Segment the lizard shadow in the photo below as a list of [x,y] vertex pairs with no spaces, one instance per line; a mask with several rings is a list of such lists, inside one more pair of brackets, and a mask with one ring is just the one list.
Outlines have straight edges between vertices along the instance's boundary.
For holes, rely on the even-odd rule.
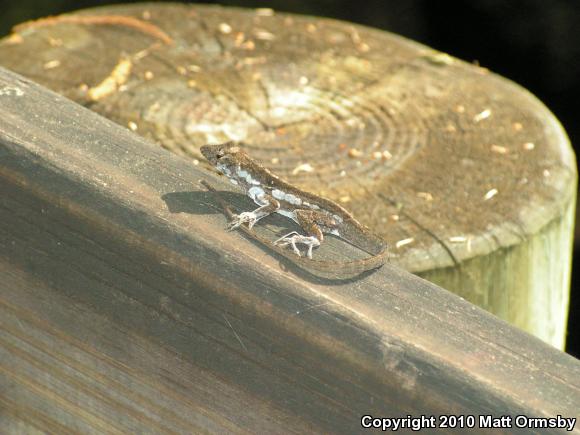
[[[216,202],[215,193],[206,191],[183,191],[164,194],[161,198],[166,204],[170,213],[185,213],[201,215],[216,214],[224,214],[223,209]],[[281,269],[286,272],[290,272],[309,282],[324,285],[342,285],[358,281],[373,274],[373,270],[365,271],[355,276],[347,278],[330,278],[320,276],[303,268],[242,231],[240,231],[244,238],[253,244],[277,258],[280,264]],[[285,218],[275,215],[269,215],[259,222],[266,224],[270,223],[276,226],[276,238],[295,230],[301,230],[297,225]],[[235,209],[250,209],[255,205],[246,195],[229,191],[218,191],[217,193],[229,204]]]
[[[223,214],[222,210],[215,200],[215,196],[212,192],[202,191],[182,191],[180,192],[173,192],[162,195],[161,198],[166,204],[170,213],[183,213],[207,215],[208,214]],[[233,204],[240,203],[243,195],[237,193],[225,191],[219,191],[225,200]]]

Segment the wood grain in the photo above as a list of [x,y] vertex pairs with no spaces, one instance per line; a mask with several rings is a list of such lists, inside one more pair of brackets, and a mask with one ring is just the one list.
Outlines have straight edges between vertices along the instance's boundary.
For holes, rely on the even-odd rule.
[[[580,362],[452,294],[391,265],[352,283],[305,279],[281,259],[234,232],[224,232],[225,220],[209,194],[197,188],[199,177],[227,190],[224,182],[109,121],[13,73],[0,68],[0,421],[13,432],[34,430],[62,433],[358,433],[361,415],[476,414],[580,417]],[[231,194],[233,205],[247,204],[249,199]],[[284,220],[271,219],[268,228]]]

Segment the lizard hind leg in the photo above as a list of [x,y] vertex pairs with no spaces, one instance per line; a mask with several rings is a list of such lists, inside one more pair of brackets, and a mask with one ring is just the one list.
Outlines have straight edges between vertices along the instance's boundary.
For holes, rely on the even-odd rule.
[[312,259],[312,251],[314,247],[320,246],[320,241],[316,237],[312,236],[304,236],[299,234],[295,231],[294,231],[280,238],[274,242],[274,245],[283,246],[290,245],[296,255],[301,256],[300,250],[297,248],[296,244],[299,243],[306,245],[308,247],[307,254],[308,258]]
[[318,223],[328,224],[326,216],[319,212],[308,210],[295,210],[296,218],[299,224],[308,235],[301,235],[294,231],[279,239],[273,243],[282,246],[291,245],[295,253],[300,256],[300,252],[296,246],[297,242],[307,246],[307,257],[312,259],[312,254],[313,248],[320,246],[323,239],[323,233]]
[[296,245],[296,241],[294,237],[300,236],[296,231],[292,231],[273,242],[274,245],[284,246],[291,245],[293,250],[296,255],[301,256],[301,254],[299,250]]

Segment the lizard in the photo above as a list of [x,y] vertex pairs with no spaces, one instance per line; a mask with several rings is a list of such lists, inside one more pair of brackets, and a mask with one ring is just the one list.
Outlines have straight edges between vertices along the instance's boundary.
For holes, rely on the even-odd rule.
[[[227,142],[222,144],[201,146],[200,150],[205,159],[216,169],[227,177],[231,183],[238,187],[257,204],[258,208],[252,211],[234,214],[223,200],[219,200],[229,220],[228,230],[239,228],[256,240],[269,246],[274,250],[305,269],[327,276],[337,277],[354,276],[382,266],[388,258],[387,244],[382,239],[374,235],[345,209],[335,202],[302,190],[284,180],[251,158],[243,149],[243,143]],[[344,240],[368,253],[370,257],[351,261],[320,261],[312,259],[313,249],[319,247],[324,240],[324,234],[331,234]],[[278,213],[297,223],[306,234],[293,231],[271,242],[253,232],[252,228],[258,221],[273,213]],[[306,258],[303,257],[297,245],[306,245]],[[201,181],[206,189],[217,193],[207,182]],[[290,246],[295,255],[290,255],[285,246]]]

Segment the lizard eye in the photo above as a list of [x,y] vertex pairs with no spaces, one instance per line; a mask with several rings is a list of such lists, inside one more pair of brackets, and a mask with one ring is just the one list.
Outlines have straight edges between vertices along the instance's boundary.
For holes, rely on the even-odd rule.
[[218,159],[224,157],[225,155],[225,151],[222,149],[220,149],[217,153],[217,157]]

